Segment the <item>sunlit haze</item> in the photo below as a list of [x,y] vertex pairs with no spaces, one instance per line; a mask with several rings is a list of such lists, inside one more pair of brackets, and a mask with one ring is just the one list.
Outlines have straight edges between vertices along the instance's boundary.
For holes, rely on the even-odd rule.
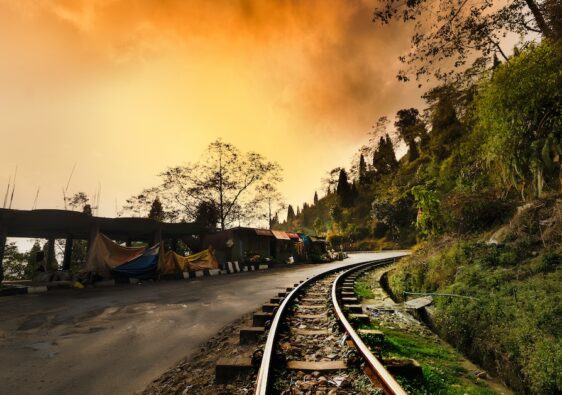
[[69,193],[83,191],[91,195],[101,186],[100,215],[113,217],[128,197],[158,183],[157,174],[165,168],[198,159],[208,143],[219,137],[245,151],[254,150],[277,162],[284,168],[284,181],[280,188],[289,203],[296,205],[311,201],[315,190],[320,190],[320,180],[332,167],[348,165],[355,150],[367,140],[367,133],[380,115],[393,115],[400,107],[420,105],[420,92],[415,85],[397,82],[398,57],[409,45],[408,31],[402,26],[381,29],[371,21],[376,1],[223,1],[126,1],[120,0],[0,1],[0,132],[0,184],[2,195],[17,165],[18,169],[13,208],[30,210],[40,187],[37,208],[63,208],[62,190],[75,163],[77,167],[69,185]]

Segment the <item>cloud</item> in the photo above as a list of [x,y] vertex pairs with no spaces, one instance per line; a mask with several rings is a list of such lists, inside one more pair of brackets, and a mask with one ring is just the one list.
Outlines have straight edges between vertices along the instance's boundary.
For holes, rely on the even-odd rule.
[[258,78],[279,92],[279,104],[287,111],[320,123],[363,133],[365,124],[390,111],[395,111],[397,103],[410,96],[420,94],[413,87],[398,84],[394,79],[398,65],[397,57],[407,48],[409,31],[402,25],[379,28],[371,21],[376,1],[356,0],[313,0],[309,1],[289,0],[218,0],[210,2],[206,0],[129,1],[119,0],[44,0],[30,13],[45,20],[50,17],[68,30],[71,26],[79,39],[69,51],[87,52],[97,66],[107,61],[106,67],[124,67],[151,59],[173,51],[182,51],[189,55],[211,57],[223,62],[247,63],[250,68],[254,67]]

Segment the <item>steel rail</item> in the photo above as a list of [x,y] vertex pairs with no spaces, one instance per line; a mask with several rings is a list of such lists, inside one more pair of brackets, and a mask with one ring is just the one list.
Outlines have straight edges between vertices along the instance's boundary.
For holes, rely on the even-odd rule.
[[339,304],[337,296],[337,289],[340,282],[354,272],[373,266],[373,263],[369,263],[348,270],[338,276],[333,283],[332,288],[332,302],[337,316],[351,340],[352,340],[360,354],[369,366],[372,372],[383,387],[383,391],[388,395],[408,395],[402,387],[386,369],[378,359],[374,356],[348,321]]
[[[302,288],[317,281],[321,278],[338,271],[349,269],[344,273],[349,273],[358,268],[375,264],[382,265],[396,260],[396,258],[384,258],[363,263],[351,264],[346,266],[333,268],[309,278],[298,285],[287,295],[283,299],[274,317],[270,327],[257,377],[255,391],[255,395],[269,395],[271,365],[273,361],[273,355],[275,348],[275,342],[277,338],[282,318],[286,315],[288,308],[293,300],[298,294]],[[403,391],[396,394],[407,394]]]

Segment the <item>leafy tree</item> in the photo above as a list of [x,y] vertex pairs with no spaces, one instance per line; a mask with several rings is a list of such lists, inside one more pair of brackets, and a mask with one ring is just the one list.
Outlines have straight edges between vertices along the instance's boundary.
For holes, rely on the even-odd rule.
[[[74,210],[78,210],[83,211],[83,210],[87,204],[88,205],[90,199],[87,194],[83,192],[79,192],[70,197],[66,197],[66,204]],[[90,209],[91,211],[91,206]]]
[[266,219],[268,228],[271,229],[276,222],[276,217],[278,222],[278,214],[286,208],[283,196],[279,191],[276,184],[272,183],[264,183],[257,188],[253,204],[251,206],[255,209],[253,210],[257,215],[257,219],[261,220]]
[[316,217],[314,221],[313,226],[314,229],[316,234],[319,235],[325,232],[325,227],[323,221],[318,217]]
[[281,181],[281,169],[277,163],[268,161],[261,155],[254,152],[242,153],[233,145],[219,139],[209,144],[205,154],[200,161],[182,166],[172,167],[161,173],[162,183],[159,187],[147,189],[139,195],[128,200],[122,212],[130,212],[143,214],[149,211],[153,200],[158,196],[168,219],[173,220],[194,220],[197,216],[197,211],[202,201],[216,206],[218,211],[220,228],[224,229],[232,223],[252,220],[252,207],[261,186],[267,183],[276,183]]
[[492,60],[494,55],[503,58],[506,62],[510,61],[500,45],[503,37],[510,33],[522,36],[535,32],[546,38],[556,39],[560,37],[561,4],[559,0],[516,0],[500,3],[493,1],[463,0],[445,0],[437,2],[428,0],[399,1],[391,0],[382,0],[374,13],[374,21],[383,24],[388,24],[395,20],[415,24],[411,40],[412,48],[408,54],[399,58],[407,67],[398,73],[399,80],[408,81],[413,74],[419,82],[423,79],[428,80],[430,76],[445,80],[462,72],[469,76],[476,75]]
[[27,254],[19,252],[18,248],[15,242],[10,242],[5,245],[3,265],[4,271],[4,279],[9,280],[19,280],[25,278],[27,262]]
[[541,45],[524,50],[520,55],[511,58],[509,65],[503,64],[496,69],[489,80],[484,82],[480,88],[475,102],[477,123],[476,128],[477,136],[486,140],[483,155],[489,164],[500,174],[503,187],[513,186],[525,197],[542,195],[545,188],[560,188],[560,169],[562,150],[562,59],[554,45],[544,41]]
[[425,126],[419,116],[419,111],[414,108],[410,108],[406,109],[402,109],[397,112],[396,119],[394,125],[400,137],[409,147],[409,160],[413,161],[418,158],[419,154],[417,144],[417,140],[425,135]]
[[[162,210],[166,221],[173,221],[179,219],[188,219],[179,217],[177,209],[172,208],[174,201],[170,199],[170,195],[165,193],[164,189],[157,187],[145,189],[139,194],[127,199],[125,204],[122,209],[118,214],[119,216],[128,215],[135,217],[142,217],[146,218],[149,217],[152,206],[155,200],[158,199],[162,206]],[[159,195],[166,195],[166,198],[160,199]]]
[[217,208],[215,204],[207,201],[203,201],[198,204],[195,220],[195,223],[205,228],[210,229],[215,229],[219,222],[219,213]]
[[416,227],[422,236],[426,236],[426,237],[435,235],[440,230],[442,225],[440,209],[440,200],[436,191],[427,188],[421,185],[414,186],[411,191],[415,201],[416,207],[418,210],[416,221]]
[[430,106],[429,108],[430,112],[431,132],[429,135],[429,147],[432,154],[440,160],[448,156],[459,139],[462,135],[463,130],[463,126],[458,118],[455,103],[459,96],[460,92],[451,85],[444,85],[432,89],[423,96],[426,101]]

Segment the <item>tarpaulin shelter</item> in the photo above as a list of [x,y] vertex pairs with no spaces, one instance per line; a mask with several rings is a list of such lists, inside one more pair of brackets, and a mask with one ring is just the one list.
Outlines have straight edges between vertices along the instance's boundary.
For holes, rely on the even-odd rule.
[[161,255],[159,263],[159,271],[162,273],[172,273],[178,271],[193,271],[209,269],[217,269],[219,266],[218,262],[214,256],[212,248],[210,248],[198,253],[187,256],[183,256],[178,254],[173,251],[169,251]]
[[130,262],[142,256],[146,250],[145,246],[137,247],[124,247],[114,242],[103,234],[98,233],[90,246],[86,263],[81,272],[90,273],[95,273],[105,278],[111,278],[112,274],[112,270],[128,262]]
[[146,249],[142,255],[130,261],[118,266],[112,270],[112,274],[116,277],[144,279],[155,278],[157,274],[157,269],[159,257],[160,243],[154,246]]

